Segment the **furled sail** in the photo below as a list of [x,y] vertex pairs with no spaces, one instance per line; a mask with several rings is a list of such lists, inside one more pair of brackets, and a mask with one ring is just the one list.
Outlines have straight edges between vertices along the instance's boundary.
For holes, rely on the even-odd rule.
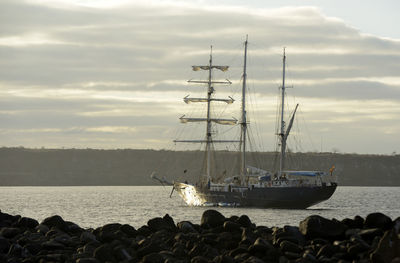
[[[192,70],[194,71],[205,70],[209,70],[210,68],[210,66],[192,66]],[[228,70],[229,68],[229,66],[211,66],[211,68],[219,69],[220,70],[224,72]]]
[[[238,120],[234,118],[230,119],[219,119],[211,118],[210,121],[216,123],[223,125],[233,125],[237,124]],[[183,117],[186,115],[183,115],[180,119],[181,123],[196,122],[206,122],[207,120],[207,118],[187,118]]]
[[[188,104],[188,103],[193,102],[207,102],[208,100],[207,98],[189,98],[189,95],[187,95],[187,96],[183,98],[184,102]],[[224,102],[228,104],[231,104],[235,101],[234,100],[233,98],[229,96],[229,99],[220,99],[212,98],[209,100],[214,101],[217,101]]]

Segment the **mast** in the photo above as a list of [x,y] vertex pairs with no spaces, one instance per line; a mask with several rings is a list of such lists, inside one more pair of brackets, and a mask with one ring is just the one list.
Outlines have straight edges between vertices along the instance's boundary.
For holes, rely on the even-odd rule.
[[208,82],[207,99],[207,112],[206,139],[206,153],[207,163],[206,172],[207,178],[208,180],[211,176],[211,140],[211,119],[210,114],[211,100],[211,96],[213,92],[212,81],[212,45],[210,49],[209,70]]
[[281,141],[280,162],[279,172],[279,176],[281,176],[284,168],[285,148],[286,148],[285,131],[284,111],[285,93],[285,66],[286,62],[285,47],[283,50],[283,66],[282,81],[282,85],[281,89],[282,93],[281,98],[281,112],[280,117],[281,115],[281,121],[280,134],[279,134]]
[[242,93],[242,112],[241,129],[241,133],[240,148],[242,152],[241,159],[241,169],[242,183],[246,173],[246,137],[247,129],[246,108],[246,84],[247,74],[246,70],[247,64],[247,53],[248,35],[246,35],[245,47],[244,52],[244,61],[243,72]]
[[283,58],[283,68],[282,81],[282,85],[281,90],[282,88],[281,115],[281,129],[279,134],[281,142],[280,159],[279,176],[282,176],[283,171],[285,163],[286,142],[293,124],[295,115],[299,104],[297,104],[290,119],[289,124],[286,129],[286,124],[284,120],[284,114],[285,92],[285,88],[286,90],[285,81],[285,72],[286,60],[285,49],[284,47]]
[[202,140],[174,140],[174,142],[191,143],[205,143],[205,151],[206,165],[205,170],[207,181],[211,178],[211,157],[212,145],[215,143],[225,143],[240,142],[237,140],[213,140],[212,131],[212,124],[229,125],[237,125],[238,120],[234,118],[229,119],[225,118],[216,118],[212,116],[211,111],[212,102],[223,102],[231,105],[234,101],[233,97],[226,98],[228,99],[213,98],[214,89],[214,85],[219,84],[229,85],[233,83],[227,79],[222,81],[217,81],[213,80],[213,68],[225,72],[228,70],[229,66],[221,66],[213,65],[212,52],[212,45],[211,47],[208,65],[196,65],[192,66],[192,71],[197,71],[201,70],[208,71],[208,79],[204,80],[188,80],[189,83],[204,84],[207,88],[207,97],[189,97],[189,95],[183,98],[185,103],[189,103],[194,102],[207,103],[207,112],[206,117],[186,117],[183,115],[180,119],[181,123],[198,122],[206,122],[206,138]]

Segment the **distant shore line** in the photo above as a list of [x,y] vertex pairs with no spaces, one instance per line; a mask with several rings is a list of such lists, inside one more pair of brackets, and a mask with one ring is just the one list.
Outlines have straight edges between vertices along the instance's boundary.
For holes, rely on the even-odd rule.
[[371,262],[378,263],[383,262],[400,263],[400,217],[393,219],[381,213],[371,213],[364,218],[357,216],[341,220],[329,219],[316,215],[309,216],[300,222],[298,226],[271,227],[271,226],[256,226],[247,215],[226,217],[216,210],[210,209],[203,212],[200,225],[187,221],[175,222],[168,214],[148,220],[147,224],[137,229],[127,224],[112,223],[93,229],[84,229],[72,222],[65,221],[57,215],[46,218],[40,223],[34,219],[0,212],[0,262],[74,262],[78,263],[129,262],[195,263],[212,262],[218,263],[235,262],[260,263],[267,262]]
[[[14,149],[18,150],[39,151],[101,151],[145,151],[168,152],[203,152],[200,150],[183,150],[162,149],[157,149],[133,148],[105,148],[75,147],[36,147],[14,146],[0,146],[0,150],[3,149]],[[400,151],[399,153],[395,151],[390,153],[369,153],[347,152],[342,152],[339,150],[325,151],[321,151],[316,150],[312,151],[306,151],[290,152],[293,154],[325,154],[348,155],[375,156],[400,156]],[[248,154],[259,153],[270,154],[274,154],[279,153],[276,151],[249,151]],[[217,152],[228,152],[237,153],[237,151],[223,150],[217,150]]]

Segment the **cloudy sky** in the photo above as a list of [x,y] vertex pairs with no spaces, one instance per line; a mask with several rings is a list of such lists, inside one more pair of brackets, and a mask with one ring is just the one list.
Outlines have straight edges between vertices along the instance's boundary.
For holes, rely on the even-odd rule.
[[[288,63],[287,83],[295,88],[288,90],[289,107],[293,109],[296,103],[300,104],[294,136],[303,145],[291,147],[296,151],[331,151],[388,154],[400,151],[400,19],[397,13],[400,8],[400,3],[395,0],[374,1],[282,0],[278,1],[238,0],[229,1],[187,0],[152,0],[148,1],[120,0],[0,0],[0,146],[12,147],[16,146],[56,148],[139,148],[168,149],[179,131],[179,117],[190,112],[202,114],[199,106],[184,105],[182,98],[189,94],[196,97],[204,95],[204,88],[186,83],[187,79],[204,78],[204,74],[191,71],[191,65],[207,63],[212,44],[215,64],[231,65],[231,70],[223,78],[229,78],[233,82],[233,86],[217,89],[219,97],[233,96],[235,100],[240,101],[240,83],[244,38],[249,34],[249,88],[252,94],[249,110],[253,132],[261,142],[261,150],[273,151],[278,89],[281,77],[282,49],[286,47]],[[226,117],[237,116],[237,106],[222,110]]]

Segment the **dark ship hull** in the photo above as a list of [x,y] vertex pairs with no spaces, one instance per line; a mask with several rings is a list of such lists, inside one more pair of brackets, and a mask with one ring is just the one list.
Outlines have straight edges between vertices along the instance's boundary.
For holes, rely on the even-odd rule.
[[225,206],[235,206],[248,207],[271,208],[296,209],[304,209],[328,199],[332,196],[337,187],[337,183],[331,183],[328,185],[315,186],[283,187],[267,187],[251,188],[243,187],[231,188],[227,191],[211,190],[206,187],[197,187],[189,184],[181,183],[175,183],[174,188],[180,195],[188,205],[199,206],[210,206],[214,205]]

